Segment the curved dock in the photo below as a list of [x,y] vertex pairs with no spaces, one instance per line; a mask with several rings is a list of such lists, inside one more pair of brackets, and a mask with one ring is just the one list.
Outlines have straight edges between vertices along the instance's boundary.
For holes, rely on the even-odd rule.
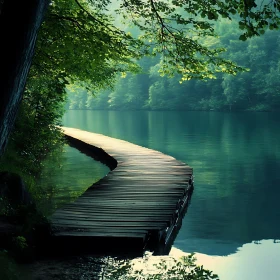
[[128,251],[142,253],[147,249],[162,254],[166,253],[167,246],[175,237],[190,199],[193,188],[193,171],[191,167],[165,154],[121,140],[73,128],[62,127],[63,131],[70,144],[84,152],[92,155],[109,166],[111,170],[106,177],[89,187],[87,191],[74,202],[67,204],[62,208],[57,210],[50,219],[52,226],[55,245],[67,250],[67,246],[77,250],[83,248],[90,252],[114,251],[118,250],[122,252]]

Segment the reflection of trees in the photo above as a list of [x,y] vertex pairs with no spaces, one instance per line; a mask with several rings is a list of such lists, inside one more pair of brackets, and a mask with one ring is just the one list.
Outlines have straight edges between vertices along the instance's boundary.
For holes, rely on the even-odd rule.
[[[236,248],[234,242],[238,245],[256,240],[279,237],[280,229],[275,221],[280,214],[278,199],[280,190],[278,189],[280,164],[279,129],[279,117],[272,113],[237,113],[195,112],[165,112],[87,112],[89,121],[93,119],[95,132],[103,133],[154,149],[170,155],[187,163],[194,168],[195,184],[195,191],[192,199],[192,203],[184,220],[183,225],[175,242],[186,239],[194,243],[194,239],[208,241],[202,246],[206,251],[211,247],[215,249],[214,244],[215,240],[230,244],[221,246],[229,252],[233,252]],[[201,248],[198,240],[196,249]],[[83,129],[91,130],[84,125]]]
[[280,153],[274,153],[279,150],[277,122],[271,121],[272,115],[266,114],[231,114],[202,112],[198,113],[157,113],[150,113],[150,143],[154,143],[152,148],[157,148],[162,151],[186,162],[194,168],[196,190],[194,196],[192,205],[181,230],[180,237],[189,236],[197,238],[221,240],[243,243],[258,239],[279,237],[280,228],[275,228],[274,222],[277,218],[275,195],[279,193],[275,175],[279,166]]
[[93,159],[84,155],[74,148],[67,146],[66,145],[64,154],[58,159],[51,158],[45,162],[45,166],[39,188],[41,187],[45,196],[38,202],[42,211],[46,212],[47,215],[52,213],[56,208],[60,207],[64,204],[73,201],[85,191],[89,187],[107,174],[109,170],[109,168],[101,163],[93,160]]
[[192,143],[186,146],[186,154],[195,152],[192,158],[199,158],[200,163],[188,159],[189,164],[194,168],[196,190],[191,210],[188,215],[181,231],[186,231],[180,236],[190,236],[198,238],[235,241],[243,243],[258,239],[279,237],[280,227],[274,224],[280,212],[276,199],[279,194],[279,179],[276,175],[280,167],[279,160],[280,155],[279,150],[277,124],[273,120],[273,116],[268,114],[224,114],[214,113],[208,115],[208,119],[204,124],[198,122],[185,125],[185,134],[189,130],[196,136]]

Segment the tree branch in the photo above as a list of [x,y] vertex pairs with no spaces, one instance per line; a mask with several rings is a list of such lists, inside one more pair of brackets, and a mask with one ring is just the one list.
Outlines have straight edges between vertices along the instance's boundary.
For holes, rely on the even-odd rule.
[[56,14],[51,13],[53,14],[50,14],[51,17],[59,18],[60,19],[70,21],[73,23],[81,30],[84,29],[81,27],[83,27],[78,20],[72,17],[65,16],[61,16]]

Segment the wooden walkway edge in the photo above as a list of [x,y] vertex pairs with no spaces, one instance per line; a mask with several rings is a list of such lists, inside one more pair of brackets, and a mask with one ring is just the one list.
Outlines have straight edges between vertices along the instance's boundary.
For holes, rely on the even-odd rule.
[[181,225],[182,219],[186,212],[193,189],[193,169],[188,165],[160,152],[146,148],[118,139],[73,128],[62,127],[63,131],[71,145],[109,166],[111,170],[106,177],[89,187],[87,191],[74,202],[67,204],[62,208],[57,210],[50,218],[55,246],[60,247],[64,250],[85,250],[92,253],[113,252],[123,253],[128,252],[141,256],[145,250],[150,250],[157,254],[168,254],[175,237]]

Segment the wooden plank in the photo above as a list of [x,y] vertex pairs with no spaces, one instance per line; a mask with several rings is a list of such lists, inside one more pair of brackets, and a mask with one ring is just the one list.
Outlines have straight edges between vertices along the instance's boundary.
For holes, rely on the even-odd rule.
[[189,181],[192,177],[193,169],[189,166],[168,155],[118,139],[111,138],[103,135],[64,127],[63,132],[71,139],[75,139],[75,143],[97,147],[117,160],[118,166],[106,176],[97,182],[75,201],[67,204],[52,215],[51,220],[55,236],[62,238],[68,236],[79,238],[87,237],[98,238],[117,238],[138,238],[143,241],[143,248],[148,235],[167,230],[177,217],[180,210],[180,202],[186,194],[190,188]]
[[147,236],[147,232],[142,233],[142,232],[101,232],[91,231],[81,232],[71,231],[73,232],[67,231],[62,231],[57,233],[57,236],[79,236],[84,237],[82,236],[101,237],[120,237],[139,238],[145,240],[146,236]]

